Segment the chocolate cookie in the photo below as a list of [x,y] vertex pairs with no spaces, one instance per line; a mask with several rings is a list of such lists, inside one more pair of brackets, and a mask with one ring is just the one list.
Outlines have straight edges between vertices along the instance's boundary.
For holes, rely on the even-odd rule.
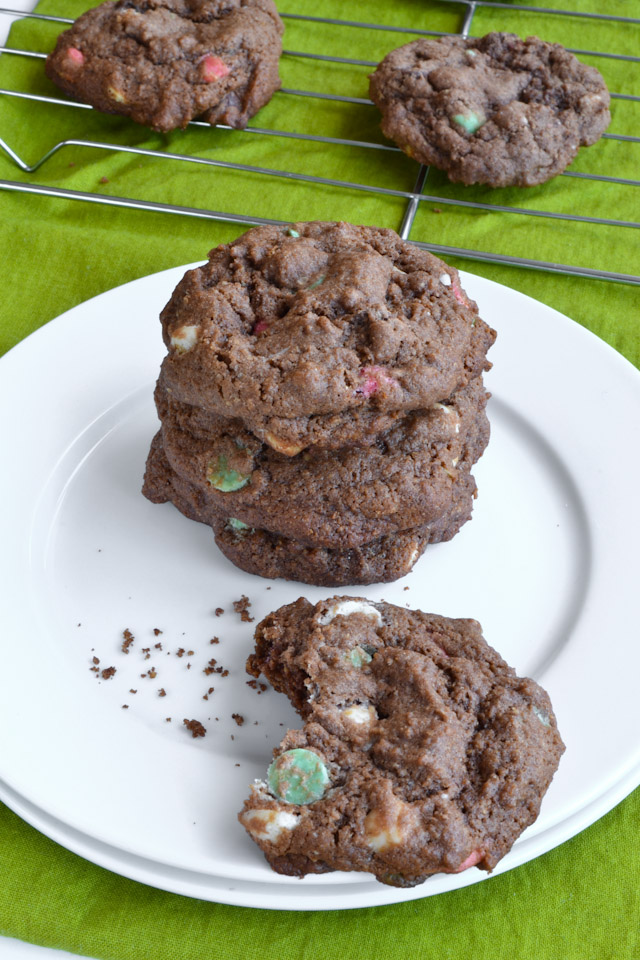
[[191,119],[200,117],[212,124],[221,123],[241,129],[281,86],[278,71],[283,25],[272,0],[120,0],[116,3],[108,1],[82,15],[70,29],[61,34],[45,65],[46,75],[68,94],[103,111],[129,116],[135,121],[162,132],[186,126]]
[[292,458],[276,452],[247,431],[239,420],[229,420],[171,400],[160,403],[163,449],[174,472],[201,490],[203,510],[208,516],[231,516],[251,526],[301,541],[309,546],[354,547],[396,532],[431,523],[448,512],[456,485],[482,453],[489,439],[489,424],[485,413],[486,395],[481,378],[477,378],[443,404],[407,414],[394,427],[378,435],[375,444],[329,449],[312,447]]
[[[422,409],[444,399],[488,368],[486,353],[496,335],[478,316],[477,307],[462,291],[457,271],[422,249],[401,240],[392,230],[346,224],[313,222],[287,227],[257,227],[234,242],[211,251],[208,264],[186,273],[162,314],[164,336],[169,352],[163,364],[163,381],[176,399],[227,417],[242,419],[247,428],[281,452],[295,454],[322,432],[318,417],[342,414],[345,420],[358,410],[387,411]],[[274,417],[296,422],[293,432],[299,441],[292,449],[287,438],[284,445]],[[303,419],[316,418],[305,435]]]
[[444,514],[430,523],[392,535],[387,535],[352,548],[311,546],[300,541],[261,529],[253,528],[227,513],[218,513],[200,488],[179,476],[170,466],[162,445],[161,432],[154,437],[147,462],[143,492],[148,499],[156,503],[170,502],[188,518],[211,526],[218,546],[227,559],[246,572],[267,578],[280,578],[324,586],[339,586],[393,581],[409,573],[429,543],[437,543],[451,539],[470,517],[476,490],[475,482],[467,471],[458,478]]
[[280,578],[320,586],[332,587],[392,582],[409,574],[430,543],[440,543],[451,539],[470,518],[477,485],[468,473],[460,482],[446,514],[428,524],[385,536],[353,548],[331,547],[311,547],[301,542],[258,529],[238,527],[238,522],[232,519],[212,524],[216,543],[224,555],[236,566],[254,575],[272,579]]
[[417,40],[389,53],[370,78],[370,95],[383,114],[382,131],[417,161],[444,169],[451,180],[468,184],[481,183],[496,187],[512,185],[533,186],[561,173],[575,157],[580,146],[596,143],[610,122],[609,94],[601,74],[594,68],[581,63],[563,47],[532,37],[522,40],[513,34],[491,33],[481,38],[449,37]]
[[414,886],[436,872],[457,873],[474,866],[490,872],[537,815],[564,748],[548,696],[532,679],[520,678],[485,641],[475,620],[454,620],[358,598],[336,597],[313,606],[303,598],[269,615],[256,629],[256,650],[246,665],[252,676],[266,675],[276,689],[286,694],[305,721],[302,730],[289,731],[276,750],[265,781],[256,781],[239,817],[275,871],[297,877],[334,870],[364,871],[393,886]]

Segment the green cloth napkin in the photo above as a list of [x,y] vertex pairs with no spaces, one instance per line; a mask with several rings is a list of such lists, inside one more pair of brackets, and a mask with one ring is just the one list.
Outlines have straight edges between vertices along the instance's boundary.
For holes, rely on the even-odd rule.
[[[295,960],[421,957],[440,960],[640,958],[640,790],[604,818],[561,847],[520,868],[467,889],[385,908],[304,914],[243,909],[191,900],[133,883],[87,862],[49,841],[0,804],[0,933],[109,960],[236,958]],[[210,248],[242,232],[237,224],[0,191],[4,253],[1,263],[0,349],[5,350],[68,308],[115,285],[172,266],[203,259]],[[53,154],[35,173],[22,172],[8,156],[0,153],[0,179],[280,220],[343,219],[398,228],[406,205],[402,199],[165,159],[69,145]],[[411,239],[640,275],[638,233],[632,228],[573,223],[454,207],[442,202],[452,198],[638,222],[638,190],[633,186],[563,177],[531,190],[453,187],[440,172],[430,171],[425,190],[439,199],[420,205]],[[82,139],[279,169],[400,190],[413,189],[418,165],[401,154],[196,127],[166,135],[153,134],[127,120],[73,107],[58,108],[5,96],[0,99],[0,135],[27,164],[34,164],[61,139]],[[458,266],[516,288],[571,316],[639,365],[638,287],[450,258]],[[472,35],[498,28],[558,41],[574,49],[638,55],[640,28],[633,25],[480,5],[472,22]],[[376,108],[278,93],[251,125],[382,143]],[[449,32],[459,31],[464,6],[451,2],[359,0],[301,1],[282,11]],[[285,49],[375,61],[414,35],[286,20]],[[281,64],[284,87],[366,97],[369,68],[286,56]],[[571,169],[628,179],[638,178],[640,144],[604,139],[579,155]],[[58,97],[44,74],[41,60],[0,56],[0,87]],[[580,55],[601,70],[611,89],[626,96],[640,95],[640,70],[637,62]],[[9,47],[49,52],[60,24],[27,20],[13,26]],[[566,9],[640,17],[640,5],[609,0],[563,0]],[[638,135],[638,103],[616,99],[610,133]],[[39,12],[75,17],[88,5],[82,0],[42,0]]]

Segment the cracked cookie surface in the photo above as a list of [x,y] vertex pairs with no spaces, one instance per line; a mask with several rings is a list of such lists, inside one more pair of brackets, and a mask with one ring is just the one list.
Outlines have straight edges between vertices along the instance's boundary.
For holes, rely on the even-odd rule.
[[324,586],[339,586],[393,581],[409,573],[430,542],[437,543],[451,539],[470,518],[476,491],[475,481],[468,471],[462,474],[454,485],[445,513],[431,522],[374,539],[354,547],[343,547],[337,538],[331,546],[316,546],[264,529],[252,527],[235,517],[229,516],[229,509],[217,509],[199,487],[178,475],[167,461],[160,432],[154,437],[148,459],[143,492],[154,503],[170,502],[188,518],[211,526],[218,546],[227,559],[246,572],[267,578],[281,578]]
[[444,404],[437,404],[427,410],[408,413],[390,429],[375,436],[375,442],[332,449],[312,447],[292,457],[278,453],[244,428],[240,420],[228,420],[170,399],[160,387],[157,393],[163,449],[174,473],[200,490],[202,506],[209,516],[234,518],[251,527],[262,529],[318,547],[354,547],[400,531],[435,522],[448,512],[458,484],[464,488],[466,475],[483,452],[489,439],[489,425],[485,411],[487,395],[479,377]]
[[293,456],[312,442],[321,443],[335,429],[349,435],[343,423],[364,412],[373,416],[423,408],[446,398],[489,367],[485,356],[495,337],[461,287],[458,272],[424,250],[402,240],[391,230],[340,223],[311,222],[285,227],[260,227],[209,253],[209,263],[186,273],[162,314],[164,339],[169,351],[162,368],[163,383],[176,399],[244,422],[245,426],[280,452]]
[[468,184],[480,183],[496,187],[513,185],[530,186],[542,183],[563,172],[577,154],[580,146],[596,143],[610,122],[609,93],[600,72],[584,64],[559,44],[547,43],[533,36],[523,40],[513,34],[492,33],[480,38],[450,37],[418,40],[390,52],[370,77],[370,95],[383,114],[382,131],[417,161],[444,169],[451,180]]
[[263,673],[277,690],[286,694],[305,722],[302,729],[289,731],[276,750],[266,780],[255,782],[239,818],[274,870],[294,876],[337,870],[369,872],[385,884],[411,887],[437,872],[457,873],[474,866],[490,872],[507,852],[523,830],[535,820],[564,748],[547,693],[531,679],[519,677],[485,641],[476,620],[455,620],[355,597],[333,597],[314,606],[302,598],[267,616],[256,628],[256,649],[247,662],[247,672],[256,677]]
[[185,126],[198,116],[212,124],[220,123],[241,129],[281,86],[278,71],[283,25],[272,0],[122,0],[108,1],[82,15],[70,29],[61,34],[45,65],[47,76],[68,94],[105,112],[127,115],[139,123],[162,132]]

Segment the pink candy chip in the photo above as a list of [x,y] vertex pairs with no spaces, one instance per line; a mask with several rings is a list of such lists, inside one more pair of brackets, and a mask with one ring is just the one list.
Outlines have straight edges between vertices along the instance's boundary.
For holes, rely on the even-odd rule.
[[392,383],[393,379],[386,372],[385,368],[378,366],[365,366],[360,369],[359,374],[363,379],[363,384],[357,388],[355,392],[362,395],[367,399],[377,392],[382,383]]
[[78,49],[74,47],[69,47],[67,51],[67,58],[74,64],[79,66],[83,64],[85,59],[83,53]]
[[458,302],[466,306],[470,306],[470,302],[466,297],[459,286],[455,280],[452,286],[452,290],[455,297]]
[[455,872],[458,873],[465,871],[465,870],[478,864],[484,856],[484,851],[480,850],[475,850],[462,862]]
[[228,66],[223,61],[217,57],[212,55],[208,55],[201,59],[202,69],[202,75],[205,82],[213,82],[229,74],[230,70]]
[[267,321],[263,320],[258,320],[252,330],[252,334],[256,335],[268,329],[268,325]]

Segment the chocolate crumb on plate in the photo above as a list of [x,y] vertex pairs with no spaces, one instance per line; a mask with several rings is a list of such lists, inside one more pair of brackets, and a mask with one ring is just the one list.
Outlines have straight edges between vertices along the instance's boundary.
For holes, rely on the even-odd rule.
[[239,613],[242,621],[245,622],[253,622],[254,618],[249,615],[248,609],[251,605],[251,603],[247,597],[243,595],[239,600],[233,602],[233,605],[235,612]]
[[206,736],[206,728],[197,720],[193,719],[189,720],[184,718],[183,723],[190,732],[193,738],[202,737]]

